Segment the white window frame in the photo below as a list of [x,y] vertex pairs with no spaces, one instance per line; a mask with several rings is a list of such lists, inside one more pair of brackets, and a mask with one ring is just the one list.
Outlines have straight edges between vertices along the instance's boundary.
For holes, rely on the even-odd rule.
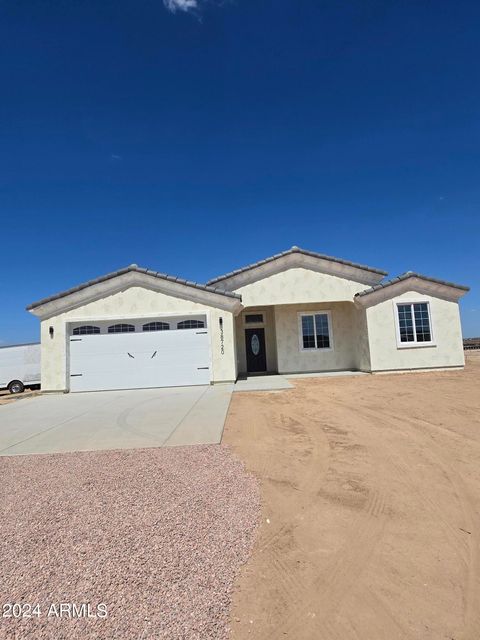
[[[72,327],[71,330],[71,334],[72,336],[99,335],[101,334],[101,327],[96,324],[89,323],[85,323],[77,326]],[[98,331],[88,332],[83,332],[75,333],[76,330],[79,330],[83,328],[88,328],[93,328],[98,329]]]
[[[248,311],[243,314],[243,323],[246,328],[258,328],[265,327],[266,323],[265,312],[261,311],[262,312],[252,311]],[[262,315],[262,320],[253,322],[247,322],[246,317],[253,315]]]
[[[123,323],[132,324],[135,326],[135,333],[148,333],[143,331],[144,324],[156,321],[164,321],[170,323],[170,330],[177,330],[176,327],[177,322],[183,319],[201,319],[205,324],[204,330],[208,330],[210,325],[211,317],[211,312],[207,310],[202,311],[187,311],[180,313],[167,312],[155,314],[135,314],[137,315],[127,314],[119,319],[118,314],[110,316],[106,315],[101,317],[89,318],[74,317],[65,324],[68,325],[69,336],[73,336],[73,329],[81,325],[99,325],[101,335],[118,335],[116,334],[108,334],[108,325]],[[99,335],[97,334],[82,334],[85,335]]]
[[[187,319],[181,320],[175,323],[176,325],[175,329],[183,331],[186,330],[190,330],[207,329],[206,321],[195,318]],[[185,323],[199,323],[195,326],[178,326]],[[200,324],[201,322],[201,326],[197,326]]]
[[[160,321],[159,319],[144,323],[140,323],[141,332],[151,332],[164,331],[171,330],[170,322]],[[159,325],[157,324],[163,325],[161,329],[156,328],[152,329],[145,329],[145,327],[153,325]]]
[[[393,307],[396,331],[397,349],[414,348],[422,348],[435,347],[437,346],[434,338],[434,333],[432,315],[430,301],[425,299],[409,300],[404,300],[398,299],[393,302]],[[417,342],[416,329],[415,322],[414,311],[412,308],[413,327],[415,340],[410,342],[402,342],[401,340],[398,307],[401,305],[413,305],[415,304],[427,304],[430,327],[431,341],[427,342]]]
[[[306,311],[298,312],[297,314],[299,346],[299,351],[304,352],[317,353],[334,351],[333,329],[332,324],[332,315],[330,310],[316,310],[314,311]],[[303,335],[302,318],[306,316],[314,316],[317,315],[326,315],[328,319],[329,347],[319,347],[321,348],[313,347],[305,348],[303,345]],[[315,335],[315,342],[316,340],[316,333]]]

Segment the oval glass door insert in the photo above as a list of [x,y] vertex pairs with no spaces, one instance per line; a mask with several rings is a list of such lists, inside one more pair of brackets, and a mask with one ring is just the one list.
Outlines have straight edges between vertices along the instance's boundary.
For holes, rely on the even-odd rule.
[[254,334],[251,339],[251,347],[253,355],[256,356],[259,354],[260,350],[260,342],[258,336]]

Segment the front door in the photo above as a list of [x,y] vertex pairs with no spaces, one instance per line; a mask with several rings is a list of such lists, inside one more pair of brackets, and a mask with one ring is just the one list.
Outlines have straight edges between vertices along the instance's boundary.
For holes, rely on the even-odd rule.
[[263,328],[254,329],[250,328],[245,330],[246,349],[247,373],[265,372],[267,368],[266,363],[265,338],[265,332]]

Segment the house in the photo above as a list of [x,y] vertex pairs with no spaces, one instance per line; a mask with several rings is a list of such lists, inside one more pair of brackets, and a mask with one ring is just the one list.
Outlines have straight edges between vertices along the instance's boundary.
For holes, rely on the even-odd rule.
[[41,319],[42,369],[42,387],[44,391],[79,391],[205,384],[235,381],[240,374],[315,372],[353,370],[376,373],[464,367],[464,359],[458,301],[468,287],[408,272],[391,280],[385,280],[386,271],[293,247],[287,251],[201,284],[191,282],[132,265],[32,304],[27,309]]

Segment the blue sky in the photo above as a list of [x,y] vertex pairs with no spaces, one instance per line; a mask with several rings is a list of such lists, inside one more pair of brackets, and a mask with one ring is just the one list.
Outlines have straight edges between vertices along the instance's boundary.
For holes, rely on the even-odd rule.
[[241,0],[218,2],[197,0],[56,0],[11,2],[0,0],[0,155],[1,289],[0,342],[11,343],[38,339],[38,321],[23,310],[28,303],[134,262],[149,268],[201,281],[295,245],[386,269],[392,276],[410,269],[472,286],[461,306],[465,336],[480,335],[480,51],[478,2],[417,2],[300,0]]

